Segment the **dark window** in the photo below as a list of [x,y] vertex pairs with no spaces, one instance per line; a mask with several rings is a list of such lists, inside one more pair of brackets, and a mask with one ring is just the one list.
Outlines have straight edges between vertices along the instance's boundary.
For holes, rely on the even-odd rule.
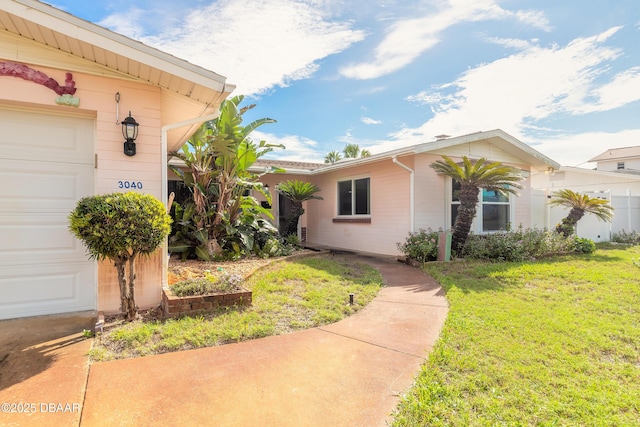
[[338,182],[338,215],[370,215],[370,178],[364,178],[352,180],[342,181]]

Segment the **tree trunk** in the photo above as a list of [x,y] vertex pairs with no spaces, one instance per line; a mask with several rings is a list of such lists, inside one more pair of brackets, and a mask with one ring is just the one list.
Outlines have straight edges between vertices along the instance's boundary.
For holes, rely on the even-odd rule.
[[455,223],[453,227],[452,242],[452,248],[456,255],[461,255],[470,231],[473,220],[476,214],[476,209],[478,201],[478,188],[474,186],[468,186],[462,185],[459,195],[460,202]]
[[286,220],[286,224],[285,228],[284,237],[287,237],[291,235],[297,235],[299,219],[304,213],[304,210],[301,202],[292,201],[291,211]]
[[556,232],[562,234],[565,238],[568,237],[575,232],[575,227],[577,223],[584,215],[584,210],[575,207],[572,208],[567,217],[563,218],[560,224],[556,225]]
[[[135,302],[135,295],[134,291],[135,281],[135,265],[134,263],[135,257],[128,258],[126,257],[120,257],[113,261],[118,273],[118,281],[120,290],[121,312],[125,320],[130,321],[135,320],[137,313],[137,308]],[[128,260],[129,262],[129,276],[127,281],[126,272],[126,265]]]

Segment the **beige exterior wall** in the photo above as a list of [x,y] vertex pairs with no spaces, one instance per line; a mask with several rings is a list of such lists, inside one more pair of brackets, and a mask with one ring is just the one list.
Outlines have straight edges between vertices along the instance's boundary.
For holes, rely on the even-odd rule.
[[[161,113],[160,108],[161,94],[160,89],[150,85],[130,81],[73,72],[73,76],[77,89],[75,96],[81,100],[79,108],[56,105],[54,101],[57,96],[55,92],[44,86],[33,82],[9,76],[0,76],[0,102],[25,108],[92,117],[95,124],[95,140],[85,142],[92,145],[97,158],[97,167],[94,172],[94,183],[95,195],[118,191],[129,191],[125,187],[135,183],[138,188],[130,190],[146,193],[161,197],[161,168],[166,166],[161,157]],[[137,279],[136,300],[140,307],[149,307],[160,303],[162,265],[160,256],[156,254],[150,258],[139,262]],[[119,311],[119,293],[115,268],[108,261],[98,267],[98,309],[110,312]],[[136,156],[130,157],[124,155],[120,121],[128,115],[129,109],[139,125]],[[66,70],[54,69],[27,64],[60,82],[64,82]],[[116,117],[115,92],[121,95],[119,117]]]

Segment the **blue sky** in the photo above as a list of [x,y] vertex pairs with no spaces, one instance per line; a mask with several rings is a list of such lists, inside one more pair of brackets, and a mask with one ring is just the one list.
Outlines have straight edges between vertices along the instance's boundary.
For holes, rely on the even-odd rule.
[[640,145],[640,8],[636,0],[585,1],[571,0],[445,0],[430,1],[408,0],[153,0],[123,1],[54,0],[52,5],[223,75],[257,107],[246,114],[246,120],[269,116],[279,123],[261,126],[255,137],[287,146],[271,158],[322,162],[326,153],[354,143],[375,153],[434,140],[436,135],[445,134],[454,136],[500,128],[565,166],[593,166],[585,161],[610,148]]

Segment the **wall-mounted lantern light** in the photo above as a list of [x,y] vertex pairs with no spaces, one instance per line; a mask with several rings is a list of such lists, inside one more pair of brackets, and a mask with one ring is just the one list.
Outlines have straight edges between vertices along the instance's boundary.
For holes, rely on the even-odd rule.
[[125,139],[124,146],[124,154],[128,156],[134,156],[136,153],[136,146],[135,141],[138,135],[138,127],[139,125],[136,121],[131,115],[131,112],[129,112],[129,116],[124,119],[121,123],[122,127],[122,133]]

